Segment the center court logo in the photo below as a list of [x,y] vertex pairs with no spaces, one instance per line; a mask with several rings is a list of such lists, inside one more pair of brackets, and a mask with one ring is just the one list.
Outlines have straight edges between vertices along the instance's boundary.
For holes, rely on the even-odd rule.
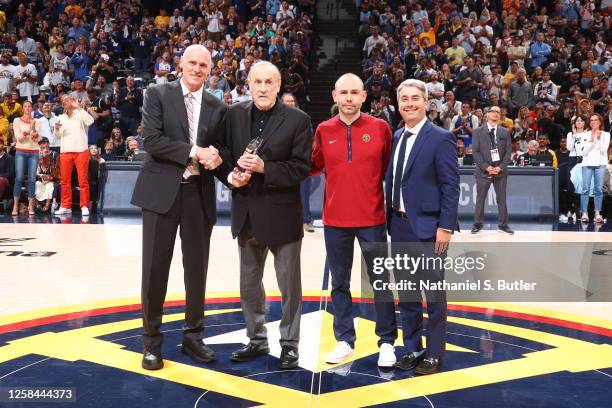
[[8,256],[13,257],[17,256],[24,257],[50,257],[57,254],[57,252],[49,251],[26,251],[16,250],[17,248],[22,247],[24,242],[34,240],[36,239],[31,237],[19,238],[0,238],[0,256]]
[[[289,400],[294,407],[367,406],[409,400],[422,397],[450,393],[455,401],[460,401],[464,392],[476,387],[491,385],[516,386],[516,394],[535,392],[527,380],[538,381],[537,377],[567,372],[576,374],[612,367],[612,345],[608,344],[612,335],[611,328],[593,327],[588,337],[592,342],[579,339],[584,335],[575,332],[576,337],[532,328],[529,322],[549,317],[504,311],[494,304],[483,304],[479,307],[450,305],[449,338],[446,371],[426,377],[398,377],[391,381],[380,379],[366,385],[360,375],[342,377],[326,371],[333,367],[315,364],[292,374],[306,373],[319,378],[322,384],[336,383],[337,387],[330,391],[323,388],[319,395],[312,397],[310,381],[303,381],[287,386],[275,382],[273,376],[245,375],[229,363],[215,367],[182,363],[165,354],[166,368],[156,372],[146,371],[140,367],[141,353],[107,339],[121,337],[139,329],[142,323],[140,318],[128,318],[122,313],[102,313],[105,323],[92,319],[90,325],[68,323],[68,329],[55,331],[38,326],[35,334],[25,335],[5,341],[0,334],[0,366],[15,366],[18,359],[34,355],[43,356],[52,371],[54,365],[73,364],[82,371],[85,361],[109,374],[108,369],[140,375],[145,385],[151,377],[173,384],[191,387],[226,397],[229,406],[239,398],[257,405],[286,406]],[[320,333],[317,344],[320,356],[324,356],[333,343],[331,332],[331,314],[318,310],[319,300],[304,302],[305,309],[314,311],[303,314],[319,324],[319,332],[306,327],[302,336],[303,343]],[[375,366],[375,360],[366,361],[378,352],[372,319],[367,314],[358,318],[358,345],[355,358],[360,367]],[[217,309],[206,311],[207,321],[231,318],[241,320],[241,314],[236,302],[215,302]],[[520,353],[500,351],[511,358],[496,361],[490,359],[491,347],[501,348],[512,342],[521,343]],[[232,323],[217,336],[233,342],[236,329],[244,326]],[[182,312],[164,315],[164,326],[180,324],[184,317]],[[483,339],[483,333],[488,333],[490,345],[481,348],[468,341],[470,337]],[[490,313],[485,320],[479,318],[486,310],[497,310],[502,317],[496,319]],[[96,403],[106,407],[111,401],[103,401],[110,393],[97,395]],[[280,309],[280,301],[270,300],[270,310],[273,315]],[[24,372],[20,384],[26,386],[34,379]],[[47,385],[62,385],[62,379],[52,376]],[[138,305],[130,305],[133,317],[138,316]],[[601,390],[608,386],[605,377],[601,376]],[[115,305],[123,312],[128,305]],[[5,385],[8,378],[1,378],[0,386]],[[462,336],[452,336],[453,331],[461,332]],[[521,345],[530,343],[535,344],[527,349]],[[494,341],[496,336],[503,337],[503,341]],[[515,320],[508,322],[507,316],[514,316]],[[10,334],[0,326],[0,333]],[[589,328],[588,323],[575,326]],[[278,330],[270,327],[269,335]],[[137,386],[138,380],[131,380],[132,385]],[[558,376],[572,381],[571,376]],[[79,384],[70,384],[77,388],[77,397]],[[579,363],[574,356],[580,356]]]

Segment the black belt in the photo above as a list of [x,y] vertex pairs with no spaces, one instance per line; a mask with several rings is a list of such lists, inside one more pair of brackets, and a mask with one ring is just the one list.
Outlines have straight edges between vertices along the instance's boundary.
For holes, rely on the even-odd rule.
[[199,175],[192,175],[187,178],[183,178],[180,183],[181,184],[186,184],[199,183],[200,181],[201,176]]
[[406,219],[408,218],[406,213],[401,211],[393,210],[394,215],[398,216],[397,217]]

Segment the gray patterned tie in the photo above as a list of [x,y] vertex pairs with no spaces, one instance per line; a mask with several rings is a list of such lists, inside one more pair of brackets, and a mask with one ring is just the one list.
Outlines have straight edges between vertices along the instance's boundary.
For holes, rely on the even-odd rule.
[[[194,116],[194,102],[195,98],[193,94],[190,92],[185,95],[185,104],[187,115],[190,144],[194,145],[196,141],[196,134]],[[183,178],[186,179],[191,176],[199,173],[195,163],[195,159],[192,159],[185,169],[183,174]]]

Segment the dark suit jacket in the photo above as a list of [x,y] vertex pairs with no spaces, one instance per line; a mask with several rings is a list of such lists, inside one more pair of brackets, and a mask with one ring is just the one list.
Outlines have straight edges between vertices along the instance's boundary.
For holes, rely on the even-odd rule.
[[[456,153],[456,138],[452,133],[433,124],[428,119],[418,134],[410,153],[404,172],[402,183],[402,191],[405,210],[412,229],[419,239],[429,239],[435,236],[438,227],[454,231],[458,229],[459,174]],[[393,151],[385,178],[387,221],[389,232],[391,231],[393,176],[393,160],[398,142],[405,128],[401,128],[395,134],[393,140]]]
[[[295,242],[303,237],[303,222],[300,195],[300,182],[308,176],[311,166],[311,153],[312,143],[310,117],[302,111],[277,101],[277,105],[263,132],[263,143],[257,152],[264,162],[264,174],[254,172],[248,186],[232,190],[232,233],[234,237],[240,235],[248,216],[255,237],[261,244],[274,245]],[[221,172],[225,178],[237,164],[251,138],[251,117],[253,102],[249,101],[233,105],[229,108],[227,118],[227,145],[231,153]]]
[[[474,161],[476,166],[475,171],[475,176],[484,178],[489,177],[486,168],[493,164],[490,151],[491,149],[491,141],[486,122],[485,124],[477,128],[473,131],[472,140],[473,153]],[[510,133],[502,126],[498,124],[496,128],[497,146],[501,161],[499,166],[502,170],[497,177],[507,177],[507,166],[511,163],[512,145]]]
[[[179,80],[168,83],[149,87],[144,98],[142,125],[145,149],[148,154],[142,165],[134,190],[131,203],[144,209],[162,214],[168,212],[174,202],[179,189],[183,173],[189,161],[190,146],[186,109]],[[219,149],[222,156],[226,153],[223,144],[225,137],[225,122],[227,106],[204,90],[197,132],[197,145],[203,147],[214,145]],[[218,169],[214,172],[210,172],[198,164],[201,172],[201,187],[204,211],[212,226],[216,221],[216,200],[213,174],[218,174]]]

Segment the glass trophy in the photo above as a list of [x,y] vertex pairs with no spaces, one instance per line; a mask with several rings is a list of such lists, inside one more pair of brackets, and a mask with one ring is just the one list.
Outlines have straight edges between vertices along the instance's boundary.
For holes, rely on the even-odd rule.
[[[256,137],[255,139],[251,140],[245,149],[244,154],[251,154],[256,155],[259,148],[263,142],[263,138],[261,137]],[[246,170],[241,167],[239,167],[240,170],[244,172]]]

